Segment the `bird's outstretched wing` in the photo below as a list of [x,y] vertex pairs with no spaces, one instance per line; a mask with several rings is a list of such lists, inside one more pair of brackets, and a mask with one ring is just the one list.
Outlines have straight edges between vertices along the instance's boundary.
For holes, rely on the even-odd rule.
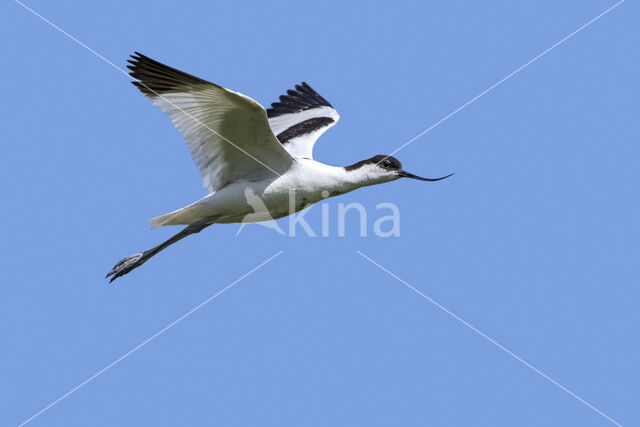
[[284,173],[289,167],[293,159],[278,141],[270,127],[265,109],[253,99],[165,65],[136,52],[129,61],[130,75],[138,81],[131,82],[159,108],[169,115],[174,125],[184,137],[190,149],[191,155],[203,178],[203,185],[213,192],[218,190],[230,182],[241,179],[258,180]]
[[339,119],[339,115],[329,102],[312,89],[306,82],[295,86],[295,90],[288,90],[286,95],[279,96],[280,102],[273,103],[267,111],[270,126],[274,133],[285,148],[293,157],[312,159],[312,152],[315,143],[324,132],[336,124]]

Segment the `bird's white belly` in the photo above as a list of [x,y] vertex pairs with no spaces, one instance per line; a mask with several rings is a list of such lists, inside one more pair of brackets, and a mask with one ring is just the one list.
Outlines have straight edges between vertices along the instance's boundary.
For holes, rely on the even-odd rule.
[[207,204],[208,211],[221,217],[215,222],[227,223],[240,222],[257,222],[281,218],[301,210],[328,197],[339,195],[351,190],[348,186],[338,184],[324,173],[318,174],[308,168],[296,168],[275,179],[259,181],[238,181],[230,184],[202,201]]

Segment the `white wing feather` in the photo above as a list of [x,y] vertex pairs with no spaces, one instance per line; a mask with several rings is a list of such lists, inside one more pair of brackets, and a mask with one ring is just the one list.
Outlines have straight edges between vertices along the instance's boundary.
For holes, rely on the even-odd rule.
[[267,110],[270,126],[274,133],[287,151],[295,158],[305,158],[312,159],[313,147],[321,135],[336,124],[340,118],[336,110],[321,96],[307,84],[303,82],[301,85],[296,85],[294,90],[287,91],[287,95],[282,95],[279,102],[273,103],[271,108]]
[[129,67],[132,71],[131,75],[140,81],[133,82],[157,107],[170,116],[174,125],[183,136],[189,147],[191,155],[203,178],[203,185],[213,192],[236,180],[256,180],[283,173],[288,169],[293,160],[276,138],[269,125],[265,109],[253,99],[164,65],[138,53]]

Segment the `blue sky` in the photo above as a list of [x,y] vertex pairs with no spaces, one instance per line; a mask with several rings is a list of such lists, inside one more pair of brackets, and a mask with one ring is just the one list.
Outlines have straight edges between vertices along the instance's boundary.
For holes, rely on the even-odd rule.
[[[629,0],[397,154],[407,170],[424,176],[457,175],[438,184],[405,180],[360,190],[325,202],[334,215],[339,203],[362,202],[375,220],[377,203],[394,202],[401,210],[401,236],[395,238],[359,237],[357,216],[348,217],[346,237],[338,237],[335,223],[329,238],[287,237],[253,224],[236,237],[237,226],[215,226],[168,249],[131,274],[108,286],[103,276],[120,257],[159,243],[177,230],[150,230],[147,219],[190,203],[206,194],[179,133],[119,72],[12,1],[0,5],[3,89],[0,170],[2,209],[0,328],[0,425],[17,425],[276,253],[283,254],[32,421],[33,426],[246,425],[345,426],[463,426],[614,425],[357,254],[359,250],[623,425],[638,425],[638,265],[640,250],[638,79],[638,5]],[[343,119],[319,141],[316,159],[339,165],[390,152],[614,4],[614,1],[310,3],[290,2],[50,2],[35,0],[25,3],[122,68],[133,50],[250,96],[266,106],[298,81],[307,81],[337,108]],[[305,217],[319,230],[321,206],[314,206]]]

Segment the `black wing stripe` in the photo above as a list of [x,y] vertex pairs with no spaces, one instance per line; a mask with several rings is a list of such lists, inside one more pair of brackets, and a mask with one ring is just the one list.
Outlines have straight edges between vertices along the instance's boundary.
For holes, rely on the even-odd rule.
[[316,117],[301,122],[291,127],[277,135],[277,138],[283,145],[292,139],[303,135],[308,134],[334,123],[334,119],[327,117]]
[[267,109],[267,115],[269,118],[292,113],[296,113],[310,109],[324,106],[333,108],[331,104],[314,90],[305,82],[295,86],[295,90],[291,89],[288,90],[286,95],[280,95],[280,102],[271,103],[271,108]]

